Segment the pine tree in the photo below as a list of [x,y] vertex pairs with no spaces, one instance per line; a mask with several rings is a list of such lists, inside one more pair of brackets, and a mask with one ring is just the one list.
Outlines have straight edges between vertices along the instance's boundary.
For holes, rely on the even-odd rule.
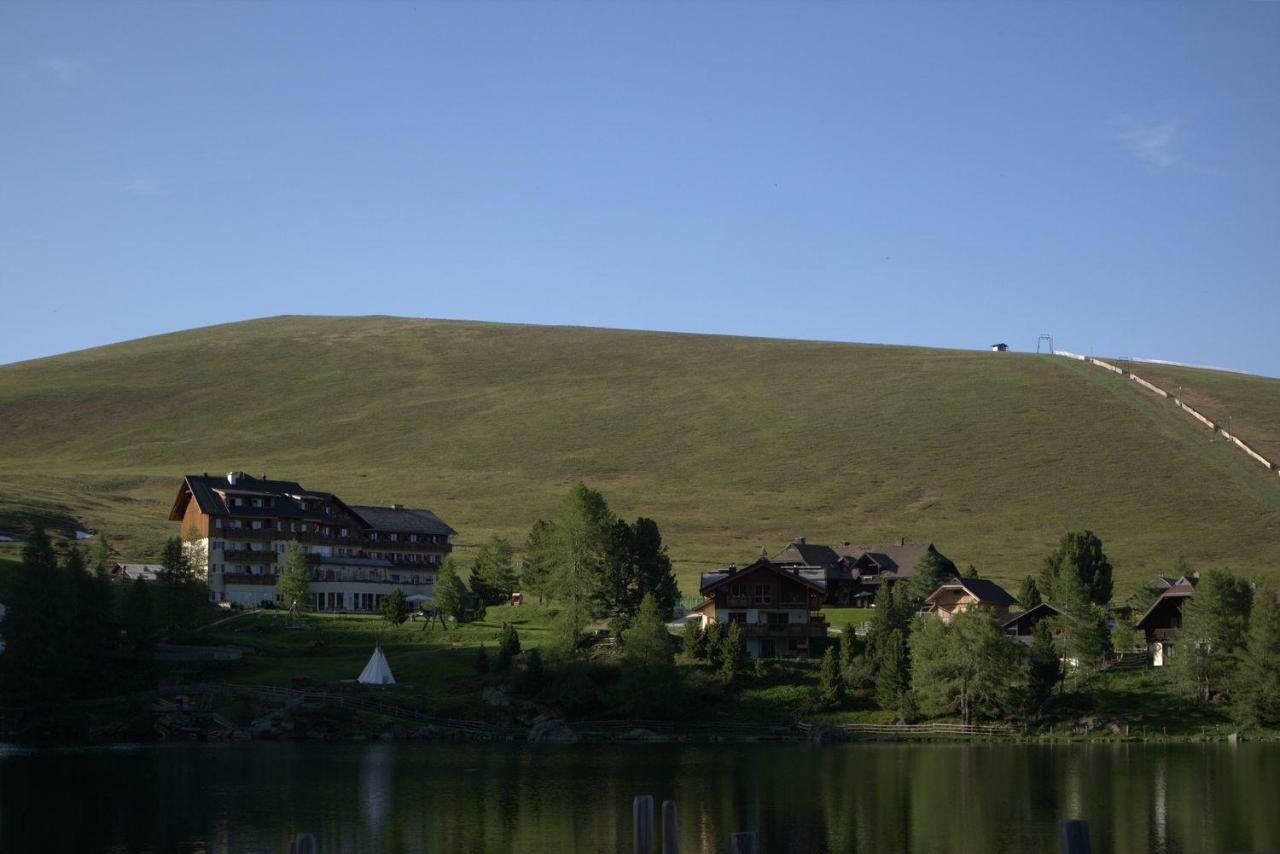
[[820,663],[819,672],[819,701],[822,707],[829,709],[839,708],[844,703],[844,683],[841,673],[837,650],[836,646],[828,646],[824,653]]
[[978,608],[959,612],[947,626],[939,620],[929,619],[911,636],[912,688],[926,712],[937,714],[955,710],[966,725],[978,718],[995,716],[1009,709],[1014,699],[1014,686],[1009,674],[1016,672],[1020,651],[1016,642],[1003,633],[991,613]]
[[437,572],[434,587],[434,604],[442,617],[451,617],[457,620],[461,619],[463,608],[463,595],[465,591],[456,571],[456,566],[451,556],[443,562]]
[[293,613],[310,611],[312,607],[312,598],[309,590],[312,579],[312,573],[306,562],[306,555],[302,545],[297,541],[288,543],[284,556],[284,570],[278,578],[276,588],[285,606]]
[[394,626],[398,626],[407,621],[409,614],[409,607],[404,593],[398,587],[385,597],[379,607],[379,611],[384,620]]
[[482,544],[476,555],[469,581],[471,589],[480,599],[483,604],[491,605],[509,602],[516,585],[516,573],[514,563],[514,549],[505,538],[495,535]]
[[977,568],[971,563],[964,572],[964,578],[969,579],[975,579],[979,578],[979,574]]
[[738,622],[730,622],[724,632],[720,645],[721,649],[720,662],[720,673],[725,682],[732,683],[741,673],[745,665],[747,657],[742,625]]
[[1237,654],[1246,644],[1252,595],[1247,583],[1223,571],[1212,569],[1203,574],[1192,596],[1184,603],[1173,663],[1174,670],[1187,694],[1202,701],[1208,701],[1231,686],[1237,662]]
[[915,602],[923,601],[947,581],[958,575],[954,564],[934,551],[927,551],[915,567],[914,573],[909,582],[910,598]]
[[1041,620],[1034,626],[1032,643],[1029,649],[1026,665],[1027,703],[1027,712],[1033,714],[1043,707],[1062,678],[1063,673],[1059,654],[1055,646],[1051,626],[1047,620]]
[[0,671],[4,678],[3,694],[29,710],[44,710],[66,697],[72,689],[75,650],[72,643],[75,628],[67,604],[72,594],[67,574],[59,566],[51,541],[42,528],[36,527],[27,537],[23,547],[22,560],[6,599],[5,652],[0,657]]
[[506,672],[510,668],[512,660],[521,652],[521,646],[517,630],[511,623],[504,623],[499,638],[497,652],[495,658],[495,667],[500,672]]
[[1280,608],[1273,590],[1263,587],[1259,591],[1251,610],[1246,646],[1241,652],[1235,692],[1238,713],[1245,722],[1255,726],[1273,726],[1280,723]]
[[1103,550],[1103,542],[1092,532],[1088,530],[1064,534],[1057,548],[1046,557],[1038,583],[1042,595],[1048,591],[1056,591],[1056,580],[1069,565],[1079,577],[1089,601],[1095,604],[1104,606],[1110,602],[1112,594],[1112,567]]
[[528,595],[536,597],[540,603],[545,603],[549,596],[553,574],[557,564],[555,552],[555,533],[552,524],[539,519],[532,527],[526,539],[519,578],[520,589]]
[[910,663],[905,635],[900,630],[894,629],[885,640],[880,653],[875,678],[876,701],[884,710],[895,711],[902,709],[903,700],[911,685]]
[[682,634],[682,649],[685,659],[691,661],[705,660],[707,653],[707,639],[699,620],[691,620],[686,622]]
[[104,532],[99,532],[91,549],[89,558],[92,571],[100,577],[109,577],[112,568],[111,557],[111,550]]
[[1035,578],[1028,575],[1023,580],[1020,586],[1017,598],[1020,605],[1024,610],[1029,610],[1041,604],[1042,600],[1041,593]]

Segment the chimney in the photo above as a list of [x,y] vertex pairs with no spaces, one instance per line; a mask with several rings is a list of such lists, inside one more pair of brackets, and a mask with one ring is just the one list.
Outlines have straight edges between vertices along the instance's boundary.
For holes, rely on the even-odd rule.
[[403,504],[394,503],[391,505],[391,509],[396,510],[401,510],[405,509]]
[[803,536],[799,537],[793,538],[793,545],[804,545],[806,542],[806,538]]
[[736,564],[730,564],[728,568],[728,575],[732,575],[736,574],[737,570]]
[[896,541],[895,545],[900,547],[905,545],[905,537],[899,536]]
[[227,473],[227,480],[230,485],[236,485],[240,479],[244,476],[243,472],[233,471]]
[[759,560],[768,560],[768,555],[765,547],[762,545],[759,556]]

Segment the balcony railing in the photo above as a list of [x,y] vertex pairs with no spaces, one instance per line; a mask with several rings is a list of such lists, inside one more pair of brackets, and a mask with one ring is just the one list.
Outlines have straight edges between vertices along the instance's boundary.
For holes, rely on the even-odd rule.
[[266,550],[260,551],[237,548],[225,548],[223,552],[223,561],[232,563],[239,562],[275,563],[276,559],[275,553]]
[[246,584],[272,586],[276,584],[277,576],[271,575],[259,575],[244,573],[223,573],[223,581],[227,584]]
[[257,529],[249,528],[229,528],[215,529],[215,536],[238,540],[246,539],[257,540],[272,540],[282,536],[282,532],[277,531],[274,527]]
[[823,637],[827,635],[828,624],[824,618],[804,623],[794,623],[778,624],[758,623],[754,624],[748,623],[743,623],[744,637]]

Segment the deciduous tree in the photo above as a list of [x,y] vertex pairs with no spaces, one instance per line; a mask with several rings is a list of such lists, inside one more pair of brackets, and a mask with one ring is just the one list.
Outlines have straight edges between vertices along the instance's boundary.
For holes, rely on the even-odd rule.
[[409,617],[409,607],[404,594],[398,586],[385,597],[379,607],[379,611],[384,620],[395,626],[402,625]]
[[1246,645],[1249,617],[1253,598],[1251,589],[1245,581],[1221,570],[1211,569],[1203,573],[1193,595],[1185,601],[1182,612],[1182,625],[1178,632],[1173,662],[1174,670],[1187,694],[1206,702],[1230,687],[1237,664],[1237,653]]
[[309,589],[312,578],[312,573],[306,562],[306,555],[302,544],[295,541],[288,544],[284,554],[284,568],[277,581],[277,590],[285,606],[293,614],[310,611],[312,606],[312,599]]
[[514,549],[506,539],[494,534],[482,544],[475,557],[469,581],[471,589],[480,599],[483,604],[492,605],[508,602],[516,585],[516,574],[514,562]]

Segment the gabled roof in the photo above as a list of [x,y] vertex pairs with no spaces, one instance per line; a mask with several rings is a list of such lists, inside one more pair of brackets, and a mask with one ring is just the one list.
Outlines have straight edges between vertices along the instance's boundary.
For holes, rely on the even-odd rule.
[[826,593],[826,583],[823,569],[818,567],[785,567],[764,559],[759,559],[755,563],[742,568],[730,567],[715,571],[702,573],[700,579],[700,593],[706,595],[717,587],[732,579],[737,580],[757,571],[766,571],[799,582],[820,592]]
[[1023,620],[1034,617],[1038,619],[1061,616],[1066,616],[1064,613],[1051,604],[1046,602],[1042,602],[1031,608],[1018,613],[1002,623],[1001,627],[1006,628]]
[[444,522],[430,510],[393,507],[394,508],[359,505],[347,505],[349,509],[371,529],[377,531],[452,535],[457,532]]
[[1144,623],[1159,610],[1174,606],[1169,603],[1177,602],[1177,607],[1181,607],[1184,600],[1194,595],[1195,587],[1191,580],[1183,578],[1179,580],[1178,584],[1163,591],[1135,624],[1135,628],[1145,628]]
[[935,549],[931,543],[905,543],[881,545],[842,545],[836,547],[837,553],[847,558],[855,565],[870,566],[883,573],[890,573],[900,578],[910,577],[925,554]]
[[932,603],[937,595],[945,590],[963,589],[982,603],[996,605],[1015,605],[1017,600],[1002,587],[994,582],[987,579],[960,578],[942,585],[925,600]]
[[772,562],[781,565],[791,566],[828,567],[837,565],[840,561],[840,555],[832,548],[826,545],[806,543],[798,541],[794,541],[772,558]]
[[320,514],[304,511],[295,503],[299,499],[334,502],[341,506],[346,506],[331,493],[308,490],[296,482],[258,478],[237,472],[237,480],[233,485],[226,476],[185,474],[169,517],[170,521],[181,521],[189,500],[194,500],[202,513],[212,515],[227,515],[232,512],[224,499],[224,495],[255,496],[271,497],[288,500],[271,508],[235,508],[236,515],[251,515],[255,512],[275,517],[292,518],[325,518]]

